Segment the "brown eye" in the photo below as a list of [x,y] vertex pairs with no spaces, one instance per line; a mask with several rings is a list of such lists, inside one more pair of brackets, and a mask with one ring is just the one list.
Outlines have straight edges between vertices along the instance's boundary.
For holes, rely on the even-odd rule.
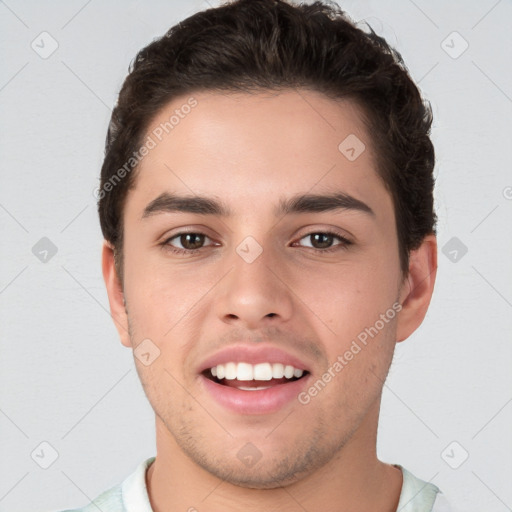
[[314,233],[309,235],[308,235],[312,241],[313,247],[318,248],[326,248],[331,246],[335,237],[331,234],[323,233]]
[[[303,247],[308,247],[320,253],[324,253],[337,250],[341,250],[352,244],[352,242],[340,235],[334,232],[324,231],[319,232],[313,232],[301,238],[300,240],[308,240],[310,244],[303,244]],[[339,243],[334,243],[337,239]]]
[[179,239],[181,244],[182,244],[183,248],[191,250],[201,247],[204,242],[205,237],[206,236],[198,233],[188,233],[180,235]]
[[197,252],[205,246],[205,240],[210,238],[201,233],[189,232],[185,232],[183,233],[179,233],[168,239],[163,244],[165,247],[176,253],[190,253]]

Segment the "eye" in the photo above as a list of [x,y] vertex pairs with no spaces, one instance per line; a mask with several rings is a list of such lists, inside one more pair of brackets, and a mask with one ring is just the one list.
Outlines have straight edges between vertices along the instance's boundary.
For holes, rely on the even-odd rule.
[[[323,253],[346,249],[346,247],[352,244],[352,242],[338,233],[330,231],[319,231],[310,233],[299,240],[309,239],[311,243],[305,247],[311,247],[316,252]],[[336,238],[339,242],[339,243],[332,245]]]
[[[200,249],[204,247],[205,240],[210,240],[209,237],[202,233],[196,232],[183,232],[177,234],[163,242],[163,246],[167,249],[178,254],[188,254],[199,251]],[[176,242],[182,246],[180,247],[175,247]]]
[[[190,254],[197,253],[202,249],[212,244],[205,245],[206,240],[211,240],[208,236],[203,233],[197,232],[181,232],[167,239],[161,244],[165,249],[177,254]],[[300,241],[309,239],[310,243],[303,246],[310,247],[314,252],[321,253],[326,253],[334,251],[346,249],[352,242],[343,236],[335,232],[329,231],[318,231],[307,234],[300,239]],[[338,242],[333,245],[337,238]]]

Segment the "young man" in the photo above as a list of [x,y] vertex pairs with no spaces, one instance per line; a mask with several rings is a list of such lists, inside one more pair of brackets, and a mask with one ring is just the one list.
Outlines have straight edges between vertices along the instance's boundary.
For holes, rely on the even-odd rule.
[[99,194],[99,214],[104,237],[103,270],[113,318],[124,346],[134,349],[136,369],[156,416],[157,455],[141,463],[134,474],[81,510],[144,512],[246,510],[376,512],[449,510],[438,487],[417,478],[403,467],[379,461],[375,452],[381,394],[396,343],[406,339],[421,325],[432,295],[437,267],[433,189],[434,151],[429,137],[431,114],[398,55],[382,38],[357,28],[338,8],[319,3],[298,6],[281,0],[239,0],[191,16],[139,52],[123,86],[109,128]]

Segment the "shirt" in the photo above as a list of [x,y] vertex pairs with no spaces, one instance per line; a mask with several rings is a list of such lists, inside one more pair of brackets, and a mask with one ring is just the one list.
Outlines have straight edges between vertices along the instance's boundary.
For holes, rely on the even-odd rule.
[[[156,457],[150,457],[139,464],[134,472],[121,483],[105,491],[89,504],[81,508],[59,512],[96,512],[100,511],[105,512],[153,512],[148,495],[145,476],[148,468]],[[426,482],[416,477],[402,466],[395,464],[394,466],[402,470],[403,482],[398,505],[396,512],[452,512],[448,502],[437,486],[431,483]]]

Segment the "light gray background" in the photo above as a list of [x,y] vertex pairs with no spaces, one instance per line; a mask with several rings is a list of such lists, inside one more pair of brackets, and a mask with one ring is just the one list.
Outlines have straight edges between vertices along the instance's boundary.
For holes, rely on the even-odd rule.
[[[100,269],[101,236],[93,194],[98,178],[110,112],[130,62],[138,50],[178,21],[209,5],[207,1],[71,1],[49,2],[0,0],[0,41],[2,65],[0,73],[1,173],[0,204],[1,249],[0,282],[0,512],[41,511],[82,505],[125,478],[144,459],[155,454],[154,416],[138,380],[131,352],[121,345],[110,317]],[[512,194],[510,117],[512,110],[511,32],[512,6],[511,0],[453,1],[402,0],[398,1],[339,0],[354,20],[365,20],[401,52],[413,76],[432,105],[435,117],[433,137],[437,153],[436,207],[439,217],[439,270],[434,296],[427,318],[415,335],[398,346],[384,394],[378,446],[381,459],[403,465],[420,477],[439,485],[458,510],[496,512],[512,510],[512,375],[512,290],[511,247]],[[31,248],[43,237],[48,237],[59,250],[46,264],[37,259]],[[47,31],[58,43],[58,49],[45,60],[30,47],[33,40],[42,47],[40,32]],[[441,250],[454,236],[469,249],[453,263]],[[48,442],[59,456],[47,470],[38,466],[50,460],[52,450],[41,442]],[[452,32],[457,31],[470,47],[455,59],[465,42]]]

